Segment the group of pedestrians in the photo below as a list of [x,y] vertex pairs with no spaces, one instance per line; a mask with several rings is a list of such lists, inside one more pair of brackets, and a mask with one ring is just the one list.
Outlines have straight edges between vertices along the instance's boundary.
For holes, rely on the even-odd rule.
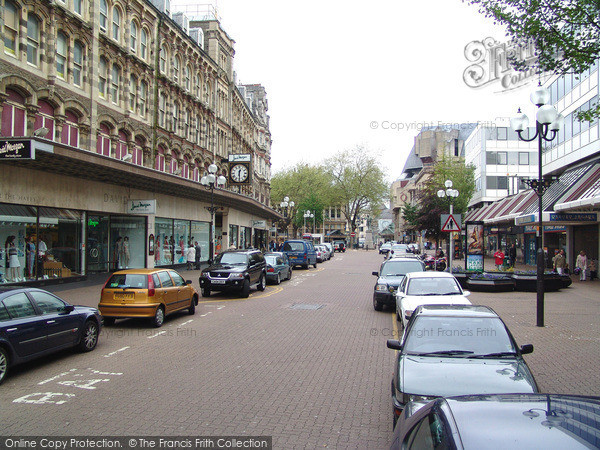
[[200,244],[196,241],[188,243],[190,244],[186,252],[187,269],[190,270],[194,269],[199,270],[200,268],[201,252],[201,248]]

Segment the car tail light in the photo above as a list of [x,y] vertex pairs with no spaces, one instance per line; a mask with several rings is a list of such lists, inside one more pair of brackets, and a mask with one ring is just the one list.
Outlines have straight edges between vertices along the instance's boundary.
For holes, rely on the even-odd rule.
[[307,253],[304,253],[303,258],[305,261],[307,258]]
[[270,272],[271,273],[275,271],[273,267],[268,267],[267,272]]
[[111,277],[109,277],[105,282],[101,290],[101,298],[104,294],[104,292],[109,281]]
[[153,297],[155,294],[155,288],[152,275],[148,275],[148,295],[149,297]]

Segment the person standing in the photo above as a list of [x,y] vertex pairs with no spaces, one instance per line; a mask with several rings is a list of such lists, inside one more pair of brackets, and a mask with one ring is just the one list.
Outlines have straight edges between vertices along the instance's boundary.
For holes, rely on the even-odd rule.
[[494,253],[495,263],[496,267],[498,271],[501,271],[504,261],[505,255],[501,248],[500,248]]
[[199,243],[196,241],[194,242],[195,252],[195,266],[196,270],[200,270],[201,251],[201,247]]
[[36,248],[32,234],[27,238],[26,249],[26,257],[27,277],[32,278],[34,274],[34,266],[36,258]]
[[192,270],[196,261],[196,250],[194,246],[190,243],[189,247],[186,252],[187,268],[188,270]]
[[130,253],[129,240],[128,236],[125,236],[122,243],[121,248],[120,261],[121,267],[127,269],[129,264],[130,258]]
[[586,253],[583,249],[577,257],[576,262],[576,268],[580,270],[580,281],[586,281],[587,259]]
[[516,249],[516,245],[513,243],[509,249],[508,251],[510,262],[511,267],[513,267],[514,269],[516,262],[516,253],[517,255]]
[[566,259],[564,250],[560,250],[556,257],[554,259],[554,268],[556,272],[562,275],[564,273],[566,266]]

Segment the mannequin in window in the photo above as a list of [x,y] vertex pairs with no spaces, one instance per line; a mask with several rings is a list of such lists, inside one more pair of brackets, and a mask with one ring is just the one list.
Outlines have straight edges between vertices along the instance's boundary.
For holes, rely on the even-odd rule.
[[115,245],[113,251],[113,264],[115,269],[120,269],[121,267],[120,259],[122,251],[122,237],[118,236],[115,242]]
[[34,265],[36,257],[36,250],[33,236],[31,235],[27,237],[26,250],[26,257],[27,273],[27,277],[32,278],[33,274]]
[[120,259],[119,259],[121,267],[127,269],[129,264],[130,258],[130,253],[129,240],[128,236],[124,236],[121,248]]
[[15,242],[16,236],[12,235],[7,238],[5,244],[5,248],[8,261],[7,280],[15,282],[23,281],[20,276],[20,262],[18,258],[18,251]]

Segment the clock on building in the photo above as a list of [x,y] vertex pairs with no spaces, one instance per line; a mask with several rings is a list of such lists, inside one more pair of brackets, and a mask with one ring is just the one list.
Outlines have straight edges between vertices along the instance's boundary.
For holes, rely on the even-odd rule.
[[230,170],[230,177],[233,183],[247,183],[249,179],[249,165],[239,163],[232,166]]

